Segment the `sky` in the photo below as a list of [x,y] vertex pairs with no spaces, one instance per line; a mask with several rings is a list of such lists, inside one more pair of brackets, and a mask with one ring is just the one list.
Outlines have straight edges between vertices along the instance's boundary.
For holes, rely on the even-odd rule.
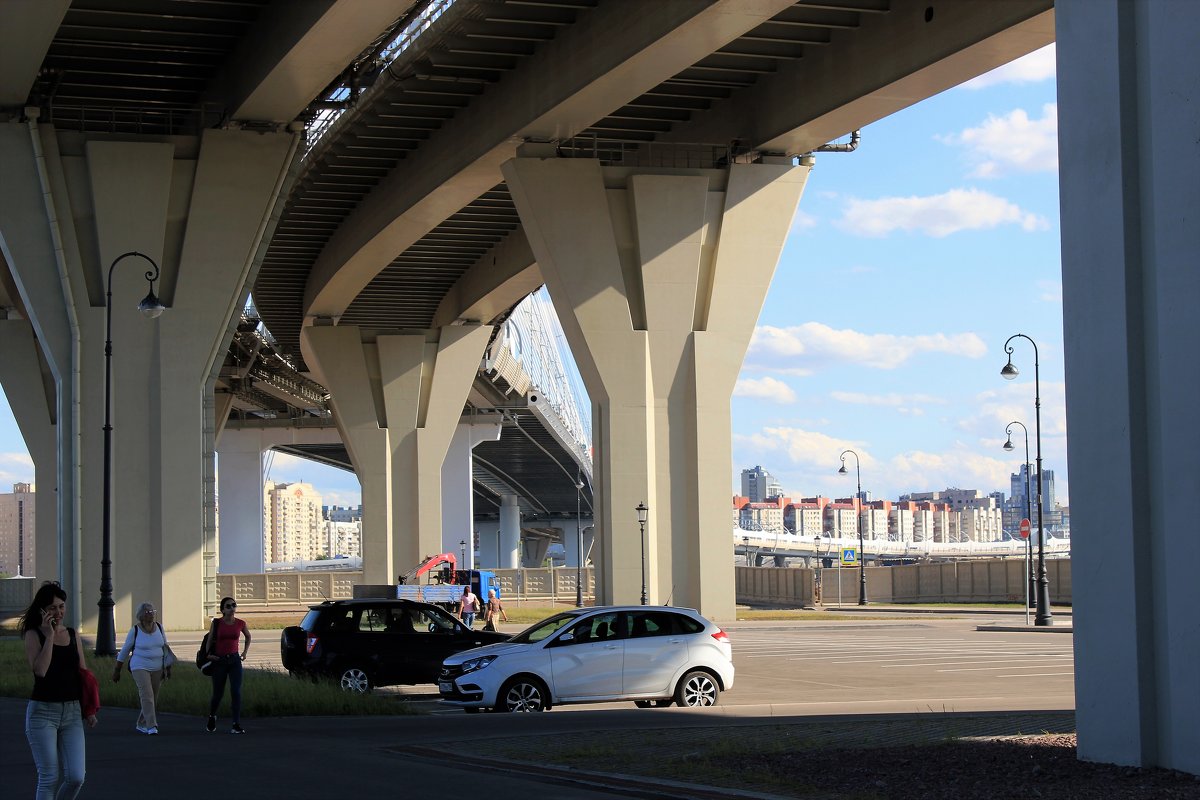
[[[1054,45],[864,128],[857,152],[818,154],[734,392],[732,490],[738,492],[740,469],[762,465],[791,497],[853,495],[853,456],[849,457],[850,476],[838,475],[840,452],[851,448],[861,457],[862,489],[878,499],[895,499],[902,493],[958,488],[1008,492],[1010,475],[1024,458],[1024,436],[1016,426],[1013,453],[1003,451],[1006,424],[1017,419],[1029,427],[1031,460],[1035,449],[1033,348],[1025,339],[1014,340],[1013,361],[1021,373],[1012,383],[1001,378],[1005,339],[1019,332],[1036,341],[1040,360],[1043,462],[1055,475],[1058,501],[1068,503],[1064,395]],[[276,453],[268,461],[272,480],[311,482],[329,504],[358,505],[360,488],[354,474]],[[5,399],[0,395],[0,492],[16,481],[33,481],[33,465]]]

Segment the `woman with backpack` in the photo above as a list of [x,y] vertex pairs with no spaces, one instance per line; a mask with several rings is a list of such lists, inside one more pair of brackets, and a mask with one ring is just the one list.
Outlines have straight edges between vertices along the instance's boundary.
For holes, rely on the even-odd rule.
[[[230,685],[232,723],[230,733],[237,734],[246,733],[240,724],[240,715],[242,700],[241,692],[243,672],[243,666],[251,641],[251,636],[244,620],[236,618],[237,602],[231,597],[223,597],[220,603],[222,616],[214,620],[210,629],[208,660],[214,664],[210,672],[213,688],[206,730],[212,733],[216,728],[216,713],[224,694],[226,682]],[[239,640],[243,636],[246,642],[239,655]]]
[[162,680],[169,678],[174,656],[169,647],[161,624],[156,621],[156,611],[152,603],[144,602],[137,609],[137,623],[131,628],[117,657],[112,676],[113,683],[119,681],[124,664],[128,660],[130,672],[138,689],[140,704],[140,712],[135,729],[142,734],[155,735],[159,734],[156,716],[156,705]]

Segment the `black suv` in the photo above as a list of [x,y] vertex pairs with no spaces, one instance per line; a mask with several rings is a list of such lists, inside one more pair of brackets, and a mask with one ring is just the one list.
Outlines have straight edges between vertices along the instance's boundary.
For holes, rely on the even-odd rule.
[[470,630],[445,609],[430,604],[400,599],[355,599],[340,601],[328,601],[310,608],[300,625],[284,628],[281,638],[281,655],[284,668],[294,675],[334,678],[346,690],[368,692],[374,687],[401,684],[435,683],[444,658],[467,649],[509,640],[508,634]]

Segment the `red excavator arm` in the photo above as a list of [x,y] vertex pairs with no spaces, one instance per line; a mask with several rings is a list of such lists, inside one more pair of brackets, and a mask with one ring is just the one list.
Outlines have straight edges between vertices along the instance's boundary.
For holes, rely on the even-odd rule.
[[457,560],[453,553],[443,553],[434,556],[428,557],[418,566],[400,576],[400,584],[406,584],[415,581],[422,575],[448,562],[450,568],[451,582],[455,573]]

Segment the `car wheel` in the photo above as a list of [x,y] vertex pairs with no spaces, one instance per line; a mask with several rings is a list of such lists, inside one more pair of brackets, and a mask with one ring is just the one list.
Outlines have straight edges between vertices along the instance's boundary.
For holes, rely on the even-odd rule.
[[343,690],[365,694],[370,692],[372,688],[371,682],[367,673],[359,667],[352,666],[346,668],[341,671],[339,679],[339,684]]
[[498,695],[496,707],[496,711],[509,712],[541,712],[547,709],[549,705],[548,691],[542,682],[536,678],[521,676],[510,680],[504,684]]
[[685,674],[677,686],[675,697],[675,702],[682,707],[703,707],[716,705],[718,701],[720,690],[716,680],[707,672],[696,670]]

